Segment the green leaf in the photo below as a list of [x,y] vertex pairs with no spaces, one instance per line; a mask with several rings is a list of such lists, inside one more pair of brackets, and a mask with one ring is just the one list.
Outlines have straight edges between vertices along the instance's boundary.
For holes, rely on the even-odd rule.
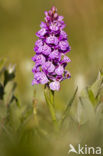
[[96,113],[98,114],[102,114],[102,118],[103,116],[103,102],[99,104],[96,109]]
[[70,107],[71,107],[74,100],[76,96],[78,89],[78,87],[77,87],[73,95],[73,96],[67,105],[65,110],[64,113],[64,114],[68,112],[69,110],[70,112]]
[[47,103],[52,116],[52,120],[55,121],[56,119],[55,113],[54,102],[54,97],[52,96],[54,96],[52,91],[48,88],[46,86],[46,89],[44,91],[45,98]]
[[10,66],[8,70],[6,69],[4,73],[4,85],[5,87],[7,83],[15,78],[15,66],[11,67]]
[[94,95],[94,97],[97,97],[101,88],[101,86],[103,82],[103,75],[100,71],[97,78],[97,79],[93,85],[92,84],[91,89]]
[[0,99],[3,100],[4,92],[4,88],[2,84],[0,82]]
[[102,125],[103,127],[103,124],[100,123],[103,123],[103,102],[101,102],[101,104],[100,102],[96,108],[96,116],[97,124],[99,125],[97,125],[99,128],[99,130]]
[[13,99],[15,88],[16,90],[16,83],[11,81],[5,86],[5,88],[4,101],[6,106],[7,106],[11,103],[13,103],[11,102],[15,99]]
[[57,122],[55,109],[54,102],[54,92],[52,90],[51,91],[47,85],[44,90],[44,94],[46,101],[47,104],[50,112],[51,113],[51,117],[53,122],[56,129],[58,129],[58,123]]
[[2,121],[6,116],[7,112],[7,107],[5,105],[3,100],[0,100],[0,125]]
[[67,117],[69,115],[70,109],[75,98],[78,90],[78,87],[77,87],[73,95],[73,96],[67,105],[64,111],[63,116],[61,121],[61,125],[62,125],[64,121]]
[[15,101],[17,106],[20,107],[21,106],[19,101],[17,97],[13,95],[10,102],[11,104],[14,100]]
[[91,89],[89,87],[88,89],[88,95],[91,102],[95,107],[98,103]]
[[88,121],[90,123],[91,123],[96,120],[94,120],[95,118],[95,110],[92,104],[91,105],[91,101],[87,98],[83,97],[81,97],[80,96],[79,101],[77,105],[77,113],[76,117],[78,122],[79,122],[80,125],[84,124]]

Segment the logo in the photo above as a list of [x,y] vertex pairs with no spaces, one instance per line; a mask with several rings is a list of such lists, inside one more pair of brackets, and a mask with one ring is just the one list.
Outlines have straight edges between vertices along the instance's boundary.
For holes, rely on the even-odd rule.
[[77,149],[75,149],[75,147],[71,144],[70,143],[69,148],[68,154],[72,153],[79,154],[94,154],[101,155],[101,147],[89,147],[86,145],[82,147],[79,143]]

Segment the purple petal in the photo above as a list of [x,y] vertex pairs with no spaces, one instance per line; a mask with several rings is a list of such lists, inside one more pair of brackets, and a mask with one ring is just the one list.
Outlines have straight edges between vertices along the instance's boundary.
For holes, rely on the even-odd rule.
[[51,44],[58,45],[59,40],[58,39],[57,37],[50,35],[52,36],[50,36],[46,38],[46,42],[47,44]]
[[43,41],[40,39],[38,39],[35,44],[35,45],[39,47],[43,45]]
[[58,50],[54,50],[54,51],[50,53],[49,57],[52,59],[55,59],[60,57],[60,52],[59,54]]
[[39,46],[38,52],[44,54],[45,55],[49,55],[51,52],[51,48],[47,45],[46,44],[44,45],[40,47]]
[[59,44],[59,48],[63,51],[67,50],[67,49],[69,46],[69,44],[67,40],[63,41],[60,41]]
[[47,32],[45,28],[43,28],[37,32],[36,35],[39,37],[43,37]]
[[47,29],[47,24],[43,22],[41,22],[40,27],[43,28]]
[[38,83],[34,78],[32,81],[32,85],[38,84]]
[[67,39],[67,35],[65,31],[61,30],[59,39],[61,40],[66,39]]
[[67,63],[71,62],[70,58],[68,56],[64,55],[64,57],[62,61],[61,60],[62,65],[63,63]]
[[63,16],[59,16],[58,19],[58,21],[61,21],[65,18]]
[[64,79],[70,79],[71,77],[71,75],[69,71],[65,70]]
[[55,67],[52,63],[53,62],[47,61],[49,62],[45,62],[42,67],[43,70],[49,73],[52,73],[54,71]]
[[57,81],[53,82],[52,81],[49,85],[50,89],[54,91],[56,90],[59,91],[60,87],[60,83]]
[[35,73],[40,71],[39,65],[38,67],[34,66],[32,69],[32,72]]
[[49,81],[45,74],[42,72],[38,72],[34,74],[34,79],[38,82],[36,83],[45,84],[49,82]]
[[60,65],[60,66],[56,68],[55,73],[58,75],[62,75],[64,73],[64,69],[63,66]]
[[50,26],[50,30],[54,31],[58,31],[59,29],[58,25],[56,24],[58,23],[52,23]]
[[43,65],[41,64],[45,63],[45,57],[42,55],[35,55],[32,59],[36,64],[37,65]]

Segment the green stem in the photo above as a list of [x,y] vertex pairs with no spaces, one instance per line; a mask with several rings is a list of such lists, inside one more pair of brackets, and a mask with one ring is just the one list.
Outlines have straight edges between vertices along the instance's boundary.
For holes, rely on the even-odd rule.
[[56,117],[55,109],[54,102],[54,91],[52,91],[47,87],[49,86],[45,86],[44,93],[44,94],[46,101],[47,104],[50,112],[53,123],[55,128],[57,129],[58,125]]

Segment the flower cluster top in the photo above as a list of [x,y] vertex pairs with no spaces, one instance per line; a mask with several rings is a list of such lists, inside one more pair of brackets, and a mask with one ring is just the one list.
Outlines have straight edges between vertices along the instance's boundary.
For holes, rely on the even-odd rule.
[[65,68],[70,61],[71,61],[68,56],[64,55],[71,50],[68,42],[67,39],[67,35],[65,31],[62,30],[66,27],[65,26],[63,19],[63,16],[59,16],[57,13],[57,9],[55,7],[51,7],[53,8],[49,11],[45,11],[45,22],[41,22],[40,28],[41,26],[41,28],[36,34],[39,39],[36,41],[35,45],[34,50],[36,53],[34,57],[32,59],[35,63],[35,65],[32,70],[33,74],[34,74],[34,78],[32,82],[32,85],[37,84],[45,84],[49,86],[51,90],[59,90],[60,88],[60,82],[71,77],[70,74]]

